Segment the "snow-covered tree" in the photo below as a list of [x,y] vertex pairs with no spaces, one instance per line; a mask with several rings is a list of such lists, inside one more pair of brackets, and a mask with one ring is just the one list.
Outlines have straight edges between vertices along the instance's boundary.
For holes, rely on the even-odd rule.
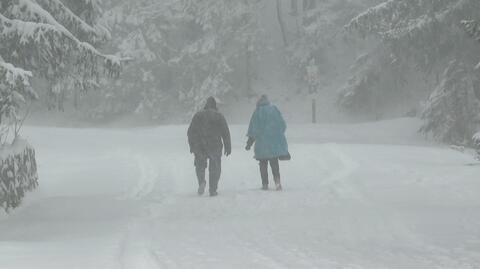
[[480,86],[478,79],[473,70],[463,63],[459,61],[452,61],[446,69],[441,82],[433,92],[425,105],[425,109],[422,115],[425,122],[420,131],[426,135],[431,134],[437,139],[443,142],[450,143],[461,144],[465,145],[470,143],[472,137],[478,129],[480,121],[480,102],[476,87]]
[[[467,33],[480,43],[480,22],[475,20],[463,20],[462,24]],[[472,139],[473,143],[475,146],[477,150],[477,159],[479,159],[480,160],[480,129],[476,129],[477,133],[475,133]],[[476,88],[477,98],[479,98],[480,100],[480,85]],[[480,70],[480,62],[475,68],[475,69]]]
[[480,23],[479,21],[471,20],[465,20],[463,21],[462,22],[463,27],[464,25],[466,31],[474,38],[478,41],[480,42]]
[[[55,99],[67,89],[87,90],[96,87],[102,75],[118,76],[121,68],[121,58],[101,53],[95,46],[109,38],[108,30],[94,23],[100,12],[98,0],[2,0],[0,5],[0,154],[0,180],[0,206],[6,210],[18,206],[26,191],[34,190],[38,183],[34,149],[25,141],[18,138],[19,130],[28,111],[25,106],[29,101],[38,97],[32,78],[47,80],[51,99]],[[21,116],[21,110],[27,111]]]
[[317,92],[320,88],[333,82],[337,75],[337,69],[341,69],[340,65],[343,65],[342,60],[337,57],[342,53],[345,54],[350,48],[340,34],[344,25],[355,15],[355,11],[367,7],[371,0],[355,1],[344,0],[340,1],[336,0],[318,1],[313,0],[309,1],[299,1],[292,0],[289,13],[290,17],[288,21],[290,30],[288,51],[287,55],[288,61],[295,73],[298,82],[311,93]]
[[165,41],[165,25],[161,15],[165,13],[164,7],[166,3],[152,0],[140,0],[136,1],[120,0],[103,0],[105,11],[99,21],[112,31],[111,39],[106,45],[109,49],[117,51],[122,57],[134,60],[125,66],[121,77],[113,83],[102,83],[102,91],[93,92],[86,96],[80,111],[86,113],[92,118],[98,119],[127,114],[142,110],[144,106],[140,105],[147,92],[163,87],[168,88],[165,73],[166,60],[165,56],[168,52]]
[[152,0],[130,1],[123,0],[106,2],[109,8],[101,20],[113,30],[111,46],[119,50],[122,56],[136,59],[125,70],[124,74],[118,83],[105,87],[109,89],[101,96],[96,115],[113,115],[123,113],[138,113],[146,116],[151,120],[163,121],[169,119],[180,120],[202,106],[207,95],[215,95],[220,98],[233,95],[244,96],[249,94],[249,79],[253,76],[255,71],[253,67],[257,48],[257,40],[260,30],[257,23],[259,0],[226,1],[222,0],[206,0],[198,1],[176,0],[161,2]]
[[6,0],[1,2],[0,11],[0,54],[5,62],[25,70],[31,71],[35,77],[46,79],[49,84],[51,98],[55,98],[55,90],[60,88],[64,90],[66,85],[73,84],[80,90],[87,90],[96,87],[103,72],[116,77],[120,70],[120,61],[117,57],[103,54],[94,47],[108,38],[109,34],[105,28],[94,24],[88,24],[94,22],[98,7],[98,1],[94,0],[67,1],[55,0]]
[[178,85],[182,102],[193,108],[192,112],[200,108],[207,97],[212,95],[220,98],[230,92],[233,88],[229,75],[233,72],[232,62],[240,57],[250,57],[256,46],[256,40],[259,30],[256,18],[256,10],[259,0],[246,0],[242,1],[230,0],[205,0],[201,1],[191,0],[181,0],[176,3],[175,9],[175,16],[180,19],[177,25],[186,39],[185,45],[180,47],[179,51],[169,62],[181,71],[182,84]]
[[22,118],[19,111],[22,105],[26,104],[26,98],[31,98],[35,99],[37,96],[30,84],[30,78],[32,77],[32,73],[19,68],[14,67],[12,64],[6,63],[0,59],[0,145],[4,145],[8,141],[9,137],[13,131],[13,138],[17,137],[19,132],[20,122]]
[[476,159],[479,160],[480,160],[480,132],[477,132],[473,137],[472,139],[476,150]]
[[[428,79],[434,79],[436,84],[442,81],[440,77],[447,64],[453,59],[466,59],[466,51],[472,52],[471,42],[465,38],[460,22],[466,18],[478,19],[479,14],[480,2],[476,0],[388,0],[365,11],[353,19],[345,27],[349,33],[356,33],[363,37],[372,37],[379,40],[378,47],[374,48],[382,53],[370,53],[371,57],[377,57],[382,66],[372,66],[371,68],[382,71],[379,76],[383,77],[392,72],[398,72],[398,67],[407,72],[413,68],[422,73]],[[374,83],[367,85],[371,90],[366,99],[373,99],[388,92],[381,83]],[[361,87],[347,87],[341,94],[340,99],[354,95],[355,91],[362,91]],[[366,81],[361,77],[371,72],[354,73],[353,78],[359,81]],[[396,73],[395,76],[411,78],[407,73]],[[369,106],[368,102],[356,104],[358,106]],[[339,101],[342,104],[351,105],[352,102]],[[408,87],[399,87],[400,92]],[[405,81],[402,77],[401,81]]]
[[[472,20],[466,20],[462,21],[462,24],[467,33],[473,37],[473,38],[479,42],[480,42],[480,21]],[[476,67],[476,69],[480,69],[480,62]]]

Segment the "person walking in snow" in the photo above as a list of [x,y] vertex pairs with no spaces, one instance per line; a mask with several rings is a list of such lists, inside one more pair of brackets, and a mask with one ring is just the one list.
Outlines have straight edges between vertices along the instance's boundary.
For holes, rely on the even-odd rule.
[[231,143],[230,132],[225,117],[218,111],[216,102],[213,97],[209,97],[203,110],[196,113],[194,116],[188,129],[188,140],[190,151],[195,157],[194,163],[199,186],[198,189],[198,195],[204,195],[206,184],[205,176],[207,166],[209,169],[209,190],[210,196],[216,196],[219,181],[221,173],[221,166],[222,148],[226,156],[231,155]]
[[268,177],[268,164],[270,164],[275,184],[278,191],[282,190],[279,166],[279,160],[290,160],[290,155],[288,151],[288,144],[285,136],[286,124],[281,113],[276,106],[270,103],[266,95],[262,95],[257,104],[256,109],[251,118],[247,136],[248,138],[246,149],[247,151],[251,149],[252,145],[255,144],[254,150],[255,154],[255,158],[259,161],[262,184],[262,189],[267,191],[269,182]]

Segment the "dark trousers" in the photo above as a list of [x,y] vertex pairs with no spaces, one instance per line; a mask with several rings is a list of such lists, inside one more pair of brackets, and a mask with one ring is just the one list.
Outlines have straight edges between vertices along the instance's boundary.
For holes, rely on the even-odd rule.
[[218,183],[220,178],[221,172],[221,154],[211,155],[213,156],[203,153],[195,153],[195,164],[197,177],[199,185],[206,184],[205,176],[207,166],[209,170],[209,192],[216,192],[218,187]]
[[275,183],[280,183],[280,176],[279,163],[279,159],[277,158],[273,158],[275,159],[264,160],[260,160],[260,172],[262,181],[262,185],[267,186],[269,182],[268,177],[268,163],[270,163],[270,165],[274,179]]

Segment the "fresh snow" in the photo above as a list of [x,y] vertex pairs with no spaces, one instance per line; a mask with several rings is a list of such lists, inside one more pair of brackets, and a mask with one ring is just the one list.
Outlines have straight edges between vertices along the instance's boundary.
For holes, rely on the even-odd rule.
[[193,161],[186,143],[186,126],[125,129],[70,129],[35,127],[25,127],[24,136],[36,148],[40,182],[40,188],[29,197],[21,208],[0,220],[0,268],[17,269],[113,268],[126,269],[177,268],[350,268],[354,269],[397,268],[480,268],[480,183],[478,179],[479,164],[469,155],[444,147],[426,143],[416,133],[421,123],[410,118],[383,122],[352,125],[290,125],[288,132],[292,161],[281,163],[284,192],[261,192],[258,165],[244,149],[246,126],[232,126],[233,152],[231,157],[223,159],[223,172],[218,197],[197,197]]

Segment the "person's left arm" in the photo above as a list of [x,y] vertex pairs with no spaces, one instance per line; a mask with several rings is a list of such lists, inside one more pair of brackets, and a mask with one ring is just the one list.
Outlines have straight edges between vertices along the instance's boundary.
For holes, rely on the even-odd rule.
[[275,109],[277,113],[280,126],[281,131],[284,132],[286,131],[287,127],[286,123],[283,117],[281,112],[280,111],[276,106]]

